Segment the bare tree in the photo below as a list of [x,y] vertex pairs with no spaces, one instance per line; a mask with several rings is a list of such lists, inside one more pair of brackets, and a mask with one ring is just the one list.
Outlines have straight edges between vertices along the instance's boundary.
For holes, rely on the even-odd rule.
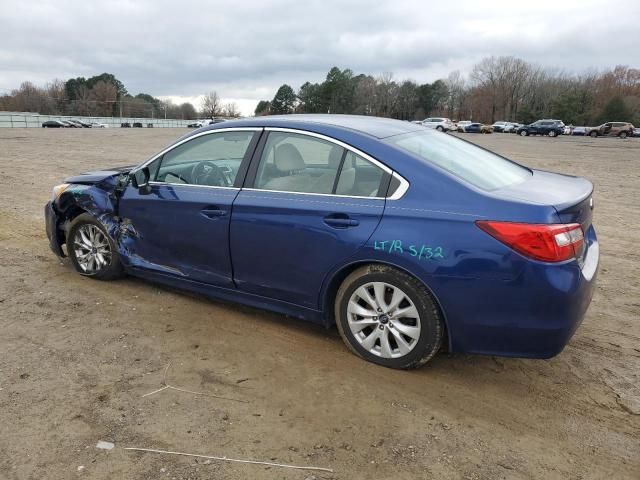
[[227,117],[231,117],[233,118],[238,117],[240,116],[240,112],[236,103],[234,102],[228,102],[230,103],[226,103],[223,109],[223,115]]
[[216,91],[212,91],[204,95],[202,103],[202,111],[203,115],[211,119],[218,116],[222,113],[222,109],[221,100]]
[[113,115],[114,107],[117,97],[117,87],[111,83],[100,80],[95,84],[91,90],[91,95],[96,104],[95,110],[99,115],[108,116]]

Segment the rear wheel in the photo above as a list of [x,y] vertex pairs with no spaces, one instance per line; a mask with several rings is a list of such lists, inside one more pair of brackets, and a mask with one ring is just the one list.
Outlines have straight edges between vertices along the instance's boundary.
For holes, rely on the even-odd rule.
[[387,367],[399,369],[408,369],[420,367],[430,360],[440,349],[444,335],[444,327],[440,312],[431,294],[421,282],[406,273],[391,267],[376,264],[363,267],[355,271],[346,278],[337,293],[335,305],[336,322],[341,336],[346,345],[357,355],[371,362]]
[[73,220],[69,228],[67,238],[67,249],[68,255],[74,267],[78,273],[101,280],[110,280],[121,277],[124,273],[115,244],[106,231],[105,227],[90,214],[81,214]]
[[522,136],[528,136],[529,134],[527,130],[523,130],[518,133]]
[[625,139],[627,137],[627,133],[628,132],[624,131],[619,134],[619,136],[620,138]]
[[557,136],[557,132],[553,130],[551,130],[548,135],[551,137],[555,137]]
[[589,133],[589,136],[593,138],[596,138],[598,136],[597,132],[593,131]]
[[437,130],[441,132],[445,131],[443,130],[445,129],[441,126],[437,126],[436,129]]

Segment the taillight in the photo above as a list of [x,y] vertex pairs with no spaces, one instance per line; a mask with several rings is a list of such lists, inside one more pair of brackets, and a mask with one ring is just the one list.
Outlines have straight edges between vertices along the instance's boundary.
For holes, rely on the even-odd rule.
[[476,223],[482,230],[523,255],[538,260],[548,262],[559,262],[579,256],[585,239],[580,224],[536,224],[488,221],[477,221]]

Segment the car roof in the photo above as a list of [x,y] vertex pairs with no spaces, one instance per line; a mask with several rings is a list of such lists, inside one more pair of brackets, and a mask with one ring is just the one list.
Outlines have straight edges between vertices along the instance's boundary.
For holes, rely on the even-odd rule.
[[237,127],[271,127],[292,128],[316,131],[324,127],[341,130],[356,132],[380,139],[396,135],[418,131],[424,131],[424,127],[409,122],[386,118],[367,116],[331,114],[292,114],[285,115],[264,116],[239,120],[232,120],[211,125],[202,130],[208,130]]

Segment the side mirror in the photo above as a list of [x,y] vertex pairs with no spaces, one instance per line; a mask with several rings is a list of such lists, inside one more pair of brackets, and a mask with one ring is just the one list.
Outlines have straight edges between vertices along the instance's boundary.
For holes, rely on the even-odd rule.
[[151,191],[149,183],[150,179],[150,173],[149,168],[145,166],[145,167],[130,173],[131,178],[131,182],[134,187],[139,189],[141,194],[147,194]]

